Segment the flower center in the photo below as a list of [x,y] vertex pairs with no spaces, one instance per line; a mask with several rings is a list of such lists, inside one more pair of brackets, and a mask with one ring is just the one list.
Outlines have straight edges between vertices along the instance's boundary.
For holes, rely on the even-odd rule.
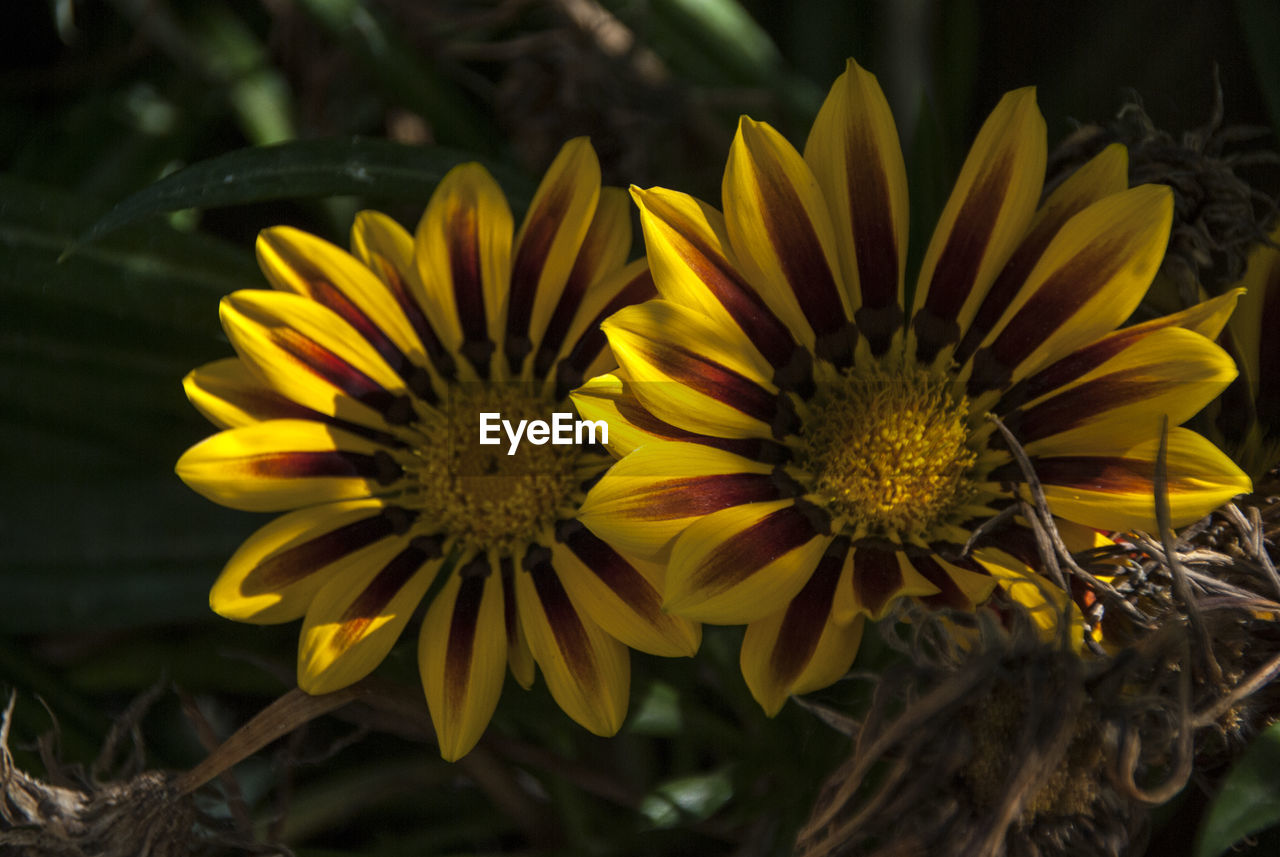
[[430,522],[455,539],[464,553],[490,551],[511,556],[531,542],[547,539],[557,518],[573,514],[575,494],[581,490],[582,468],[597,457],[575,445],[535,444],[523,437],[511,455],[512,441],[496,420],[498,444],[480,444],[481,413],[497,414],[515,430],[521,420],[550,422],[556,405],[549,397],[537,393],[531,384],[452,384],[447,401],[428,413],[418,427],[425,437],[408,468],[416,478],[412,505]]
[[807,404],[809,414],[802,433],[801,461],[812,478],[812,491],[825,499],[837,522],[851,538],[876,537],[927,543],[930,529],[976,493],[970,472],[978,456],[969,444],[967,397],[956,398],[947,380],[920,368],[891,372],[877,368],[844,370],[818,380],[817,389]]

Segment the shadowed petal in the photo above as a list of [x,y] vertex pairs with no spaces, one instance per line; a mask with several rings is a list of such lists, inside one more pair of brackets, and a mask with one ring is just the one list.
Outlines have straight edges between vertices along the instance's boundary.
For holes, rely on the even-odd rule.
[[834,224],[840,267],[859,332],[870,341],[873,355],[885,352],[903,321],[903,274],[906,261],[908,230],[908,192],[906,171],[893,115],[875,77],[850,59],[843,74],[836,81],[817,115],[803,155],[821,188]]
[[801,590],[831,541],[822,513],[802,502],[789,500],[733,506],[698,519],[676,541],[667,570],[665,607],[673,613],[700,621],[727,624],[750,623],[772,613],[777,604],[787,602]]
[[848,672],[858,652],[864,621],[862,615],[847,623],[836,621],[833,614],[834,597],[840,588],[850,586],[851,566],[845,561],[849,546],[847,540],[839,539],[831,545],[802,589],[783,609],[747,625],[740,654],[740,667],[752,695],[770,718],[778,712],[788,696],[826,687]]
[[740,332],[717,328],[704,316],[667,301],[651,301],[643,305],[627,307],[610,318],[603,326],[614,354],[631,381],[631,388],[644,406],[661,419],[686,430],[722,436],[770,436],[778,409],[777,390],[766,380],[768,367],[749,362],[750,355],[742,353]]
[[219,306],[223,327],[242,360],[272,388],[302,406],[323,414],[384,431],[409,417],[404,382],[358,332],[331,310],[300,295],[262,290],[242,290],[225,297]]
[[566,143],[546,172],[517,235],[512,260],[509,298],[505,323],[505,347],[511,374],[517,376],[524,360],[541,337],[566,285],[596,211],[601,189],[598,159],[587,137],[578,137]]
[[556,702],[574,720],[594,734],[605,736],[616,734],[627,711],[630,673],[629,658],[625,646],[602,630],[599,625],[575,607],[561,583],[556,571],[549,560],[515,572],[516,593],[520,619],[533,655]]
[[1166,186],[1142,185],[1096,202],[1072,218],[1057,234],[983,346],[974,354],[970,391],[1000,389],[1113,330],[1135,310],[1164,256],[1172,215],[1172,192]]
[[1023,88],[1006,94],[983,125],[971,149],[926,251],[915,293],[912,326],[917,355],[923,363],[930,363],[948,346],[957,344],[991,285],[1023,237],[1036,209],[1042,186],[1047,155],[1045,123],[1037,107],[1033,88]]
[[494,348],[501,340],[502,318],[509,283],[513,219],[504,194],[487,171],[480,164],[470,163],[451,168],[434,192],[415,232],[415,257],[422,293],[419,297],[427,316],[438,328],[447,348],[460,351],[481,377],[487,377]]
[[[504,625],[504,596],[501,576],[485,558],[479,558],[477,566],[467,565],[453,574],[433,601],[424,620],[419,640],[418,656],[422,682],[442,756],[446,761],[455,761],[468,753],[480,738],[488,724],[499,699],[506,671],[507,637]],[[465,573],[474,566],[482,570],[478,573]]]
[[385,658],[426,592],[441,563],[438,541],[418,536],[405,547],[392,540],[378,544],[360,563],[335,576],[316,593],[304,620],[298,654],[298,684],[306,693],[321,694],[341,689],[368,675]]
[[849,323],[851,314],[836,252],[836,237],[829,212],[812,172],[794,148],[772,127],[743,116],[732,144],[723,182],[723,197],[727,230],[736,257],[749,281],[756,285],[765,301],[788,323],[797,339],[823,357],[845,366],[852,360],[853,332]]
[[662,612],[663,566],[637,559],[625,557],[577,522],[566,522],[558,528],[556,543],[552,546],[552,562],[566,591],[577,608],[627,646],[655,655],[673,657],[694,655],[700,642],[701,634],[699,625]]
[[657,295],[645,260],[639,259],[614,271],[592,286],[578,305],[558,352],[549,355],[556,363],[543,366],[544,352],[540,351],[534,368],[535,376],[552,378],[554,382],[553,397],[559,401],[572,389],[582,384],[584,379],[590,378],[617,367],[601,325],[606,319],[625,307],[647,301]]
[[654,441],[644,445],[613,466],[591,490],[579,509],[579,519],[604,539],[631,555],[656,559],[668,554],[671,541],[695,520],[730,506],[794,497],[799,491],[784,479],[774,479],[772,467],[721,450],[685,442]]
[[295,403],[268,388],[240,359],[232,357],[212,362],[191,371],[183,380],[184,390],[192,404],[208,419],[222,429],[247,425],[271,419],[320,419],[323,415]]
[[407,531],[415,515],[374,498],[324,504],[304,509],[276,518],[249,537],[232,556],[212,587],[209,604],[214,611],[229,619],[260,624],[273,624],[301,618],[320,587],[351,563],[363,563],[369,548],[387,539],[402,547],[408,540]]
[[[892,551],[862,546],[853,550],[851,585],[852,598],[850,605],[855,614],[864,614],[875,620],[881,620],[899,597],[936,595],[940,589],[916,570],[910,557],[900,551]],[[849,621],[851,617],[841,610],[836,617],[842,621]]]

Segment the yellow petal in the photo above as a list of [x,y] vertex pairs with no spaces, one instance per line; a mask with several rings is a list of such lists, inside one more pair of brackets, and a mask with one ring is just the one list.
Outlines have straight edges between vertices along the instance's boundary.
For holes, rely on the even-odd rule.
[[1039,199],[1047,156],[1045,123],[1036,105],[1033,88],[1024,88],[1005,94],[983,125],[968,155],[925,254],[916,289],[911,332],[919,358],[926,363],[949,358],[948,346],[954,346],[967,328],[985,294],[1026,233]]
[[213,585],[209,604],[216,613],[230,619],[258,624],[272,624],[301,619],[319,588],[350,565],[367,564],[369,551],[385,540],[394,541],[402,547],[409,538],[403,534],[412,517],[406,512],[388,509],[386,503],[375,498],[322,504],[283,515],[256,531],[232,556]]
[[241,290],[224,298],[219,308],[224,329],[243,361],[272,388],[295,402],[317,412],[381,430],[390,430],[388,415],[402,408],[408,390],[399,376],[358,332],[328,308],[298,295],[260,290]]
[[339,500],[360,498],[392,492],[403,473],[381,445],[349,432],[321,423],[304,420],[273,420],[227,430],[213,436],[187,450],[176,464],[177,475],[190,487],[215,502],[246,511],[279,511]]
[[891,111],[875,77],[850,59],[843,74],[836,80],[818,114],[805,147],[804,157],[824,195],[835,230],[840,267],[860,333],[874,340],[873,353],[884,353],[902,322],[902,308],[909,219],[907,176],[899,139]]
[[[1118,447],[1101,440],[1068,456],[1037,458],[1033,463],[1054,514],[1087,526],[1105,530],[1137,529],[1155,532],[1154,493],[1155,462],[1159,439],[1156,435],[1141,443]],[[1228,457],[1207,440],[1190,430],[1175,427],[1169,430],[1167,458],[1168,496],[1173,527],[1191,523],[1232,498],[1252,489],[1251,481]]]
[[509,301],[505,325],[506,349],[512,376],[516,376],[523,361],[541,337],[566,285],[595,214],[601,189],[599,162],[587,137],[578,137],[566,143],[548,169],[536,193],[518,233],[512,258]]
[[[500,697],[506,669],[507,636],[504,626],[504,599],[502,579],[495,567],[481,573],[453,573],[433,601],[424,620],[419,639],[418,656],[422,682],[442,756],[446,761],[455,761],[468,753],[485,731]],[[489,562],[481,557],[478,568],[488,566]]]
[[433,194],[416,229],[414,257],[418,272],[418,284],[423,291],[419,298],[432,323],[437,326],[446,349],[463,353],[476,371],[485,375],[496,344],[501,342],[502,321],[510,279],[513,220],[506,198],[486,169],[473,162],[451,168]]
[[668,555],[672,541],[692,522],[727,507],[788,497],[785,487],[771,477],[772,466],[703,445],[681,442],[654,441],[641,447],[613,466],[588,494],[579,511],[579,519],[601,537],[628,554],[653,559]]
[[630,671],[627,649],[574,606],[550,562],[528,570],[519,569],[515,572],[516,594],[520,618],[533,655],[557,704],[574,720],[594,734],[608,736],[615,734],[625,718],[628,702]]
[[426,544],[416,538],[406,547],[391,541],[380,543],[362,562],[333,577],[317,592],[307,612],[302,629],[298,655],[298,684],[306,693],[321,694],[339,690],[367,676],[386,656],[420,603],[441,564],[437,542],[433,540]]
[[723,182],[723,196],[727,231],[738,263],[773,311],[788,324],[794,336],[818,355],[845,364],[852,358],[847,326],[851,313],[837,256],[835,230],[818,184],[802,157],[775,129],[743,116],[732,144]]
[[552,547],[552,562],[568,595],[579,611],[588,616],[612,636],[628,646],[650,654],[669,657],[690,656],[696,652],[701,639],[700,627],[695,623],[664,613],[661,608],[664,570],[661,565],[622,555],[588,530],[577,526]]
[[765,379],[769,368],[753,362],[742,346],[740,331],[717,328],[706,317],[667,301],[652,301],[620,310],[603,325],[615,357],[631,379],[631,388],[644,406],[662,420],[685,430],[725,437],[771,436],[771,423],[777,413],[777,388]]
[[691,619],[718,624],[749,623],[775,612],[776,605],[792,599],[808,580],[832,539],[820,531],[809,510],[789,500],[729,507],[701,518],[684,531],[675,543],[666,576],[666,610]]
[[191,403],[209,420],[222,428],[238,427],[270,419],[289,418],[317,418],[318,414],[287,399],[270,389],[236,357],[211,362],[192,371],[183,380],[184,389]]
[[991,390],[1006,385],[1116,329],[1136,308],[1164,257],[1173,211],[1171,190],[1166,186],[1142,185],[1096,202],[1072,218],[1055,237],[974,358],[972,384]]

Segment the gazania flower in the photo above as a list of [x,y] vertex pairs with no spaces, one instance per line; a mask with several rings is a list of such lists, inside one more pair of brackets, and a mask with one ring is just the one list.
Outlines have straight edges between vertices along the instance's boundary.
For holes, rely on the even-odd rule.
[[480,415],[551,422],[568,408],[568,389],[613,365],[598,321],[654,291],[644,260],[624,264],[632,238],[625,193],[601,186],[598,159],[587,140],[570,141],[549,169],[513,242],[513,218],[500,188],[479,164],[459,165],[443,179],[412,236],[385,215],[362,211],[353,225],[352,254],[293,228],[268,229],[257,242],[261,267],[275,290],[236,291],[221,302],[222,323],[239,356],[197,369],[184,382],[191,401],[224,430],[190,449],[176,465],[189,486],[221,504],[253,511],[290,511],[256,532],[233,556],[211,590],[211,607],[226,618],[273,624],[303,618],[297,680],[308,693],[330,692],[359,680],[379,664],[425,599],[418,654],[423,683],[443,756],[456,760],[477,742],[497,703],[508,665],[518,683],[530,687],[537,664],[560,707],[594,734],[613,734],[626,714],[629,679],[628,646],[663,655],[692,655],[699,642],[698,626],[660,611],[661,568],[627,559],[575,521],[586,487],[611,461],[597,445],[530,445],[510,456],[508,443],[480,445]]
[[965,550],[975,527],[1030,494],[1021,470],[988,413],[1001,418],[1028,453],[1065,538],[1084,547],[1096,529],[1154,528],[1153,479],[1163,417],[1168,416],[1168,494],[1175,524],[1194,519],[1250,485],[1248,478],[1204,438],[1178,426],[1234,378],[1235,365],[1212,340],[1230,312],[1233,295],[1139,326],[1115,330],[1134,311],[1161,260],[1171,224],[1170,194],[1163,186],[1126,187],[1125,151],[1114,145],[1040,202],[1046,157],[1045,128],[1030,88],[1006,94],[982,127],[924,255],[914,290],[906,290],[907,180],[894,123],[875,77],[851,62],[825,99],[802,156],[769,125],[742,118],[722,182],[724,211],[666,189],[635,190],[659,300],[621,310],[604,325],[621,370],[591,382],[574,396],[581,412],[609,420],[614,451],[625,456],[589,494],[580,519],[617,548],[668,560],[665,607],[677,615],[712,623],[748,623],[740,660],[748,685],[767,710],[776,712],[788,694],[823,687],[849,669],[864,617],[879,619],[901,595],[963,610],[985,600],[1000,578],[1016,588],[1041,589],[1035,541],[1018,521],[1005,521]]

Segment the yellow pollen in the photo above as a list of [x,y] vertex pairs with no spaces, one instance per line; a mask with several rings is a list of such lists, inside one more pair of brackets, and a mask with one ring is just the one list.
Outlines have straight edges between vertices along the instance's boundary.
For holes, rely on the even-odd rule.
[[511,556],[550,528],[568,509],[581,482],[581,459],[593,457],[576,445],[532,444],[526,440],[518,445],[514,455],[508,455],[509,440],[500,428],[498,445],[480,445],[480,413],[495,413],[515,425],[521,420],[550,422],[556,410],[567,411],[570,407],[537,394],[529,384],[476,383],[451,385],[447,402],[426,413],[416,428],[425,435],[407,469],[416,479],[405,506],[418,510],[428,522],[455,539],[464,552],[489,551]]
[[824,498],[837,521],[843,519],[845,533],[857,539],[865,536],[927,542],[930,529],[975,493],[969,473],[978,456],[968,445],[968,399],[953,395],[949,381],[926,370],[914,369],[891,372],[877,368],[847,370],[821,381],[808,404],[809,414],[802,433],[801,460],[812,480],[812,491]]

